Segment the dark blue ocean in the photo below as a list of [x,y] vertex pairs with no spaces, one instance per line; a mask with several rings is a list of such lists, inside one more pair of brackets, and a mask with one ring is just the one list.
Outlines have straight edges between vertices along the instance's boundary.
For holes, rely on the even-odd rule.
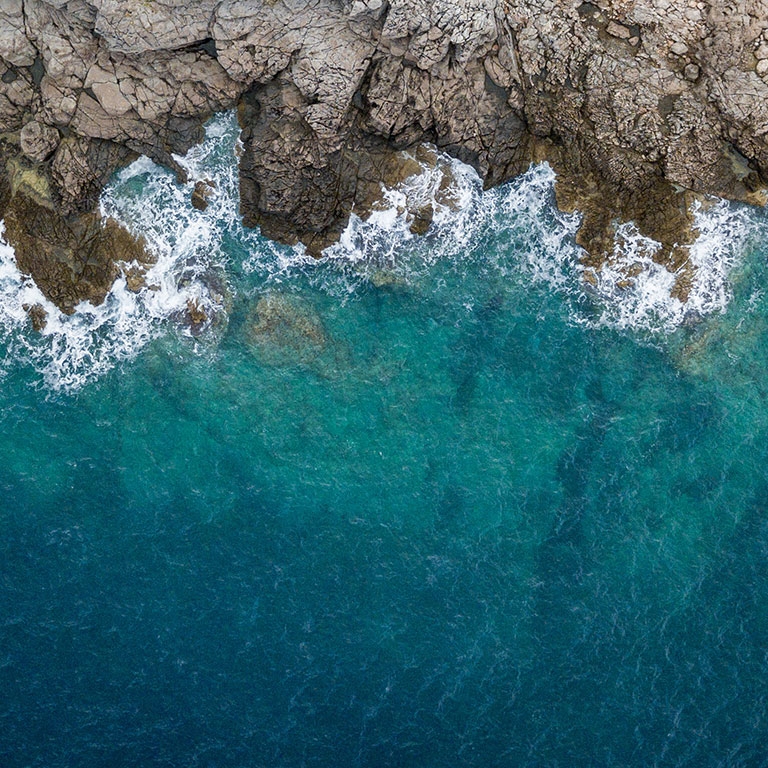
[[[192,174],[189,186],[144,159],[117,176],[101,200],[104,211],[143,235],[159,257],[138,294],[120,281],[102,308],[83,306],[69,319],[51,312],[44,334],[32,332],[21,305],[43,299],[15,269],[10,247],[0,251],[0,766],[50,768],[143,766],[266,767],[768,766],[768,218],[764,212],[714,202],[700,209],[691,298],[684,306],[671,293],[676,277],[651,262],[651,245],[629,227],[612,267],[585,277],[572,236],[579,219],[556,212],[547,165],[488,193],[469,169],[444,157],[405,188],[385,192],[386,204],[368,223],[354,219],[341,244],[318,262],[241,229],[237,218],[235,125],[226,115],[212,122],[206,142],[184,159]],[[435,223],[423,239],[408,234],[407,206],[430,199],[447,175],[454,197],[435,202]],[[217,182],[208,211],[198,212],[188,202],[193,181],[204,178]],[[202,310],[207,320],[190,328],[189,306]]]

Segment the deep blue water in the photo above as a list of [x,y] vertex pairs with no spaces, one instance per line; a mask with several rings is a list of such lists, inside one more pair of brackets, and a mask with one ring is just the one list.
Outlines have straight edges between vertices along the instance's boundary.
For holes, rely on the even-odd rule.
[[[401,238],[374,273],[341,257],[310,265],[225,221],[216,237],[173,197],[170,176],[148,168],[112,188],[128,221],[136,201],[164,226],[163,204],[200,248],[184,251],[175,239],[175,289],[190,283],[203,299],[220,290],[218,321],[196,339],[147,300],[130,320],[37,338],[7,315],[0,396],[0,764],[7,766],[768,766],[768,466],[766,228],[762,212],[748,213],[752,228],[730,260],[722,308],[676,325],[652,312],[623,322],[633,296],[595,297],[565,262],[545,279],[539,272],[569,248],[568,228],[550,207],[552,189],[529,178],[480,199],[495,223],[472,229],[465,242],[450,226],[419,241]],[[359,248],[383,252],[393,244],[381,233]],[[722,225],[723,253],[733,234]]]

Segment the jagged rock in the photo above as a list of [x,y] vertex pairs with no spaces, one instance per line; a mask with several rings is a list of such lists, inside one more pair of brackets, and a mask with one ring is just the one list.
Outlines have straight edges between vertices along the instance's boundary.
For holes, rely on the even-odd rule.
[[193,336],[199,335],[209,320],[208,315],[201,303],[194,299],[188,299],[186,303],[186,310],[183,318],[183,322],[189,329]]
[[27,67],[32,65],[36,57],[37,52],[33,44],[27,37],[25,28],[24,11],[24,0],[3,0],[0,10],[0,57],[13,66],[18,67]]
[[631,31],[627,27],[612,21],[607,24],[606,31],[611,36],[627,40],[632,37]]
[[0,58],[0,131],[9,132],[18,130],[24,123],[29,113],[34,110],[39,102],[39,97],[28,71],[8,66]]
[[59,196],[60,206],[65,214],[92,210],[104,185],[115,171],[135,158],[136,154],[127,147],[119,143],[71,135],[62,140],[51,162],[51,178]]
[[[705,5],[657,0],[604,0],[574,4],[566,0],[201,0],[151,0],[6,0],[0,9],[0,131],[24,131],[14,146],[43,167],[51,203],[64,217],[92,212],[100,189],[112,171],[140,152],[184,175],[173,156],[200,140],[202,123],[212,112],[239,104],[244,146],[241,162],[241,208],[245,223],[287,242],[302,240],[314,254],[339,236],[351,211],[364,214],[396,153],[427,141],[474,166],[490,186],[525,170],[531,159],[549,159],[559,173],[557,197],[564,207],[586,210],[579,238],[595,263],[611,253],[615,220],[633,219],[641,231],[664,244],[657,257],[673,265],[680,261],[680,247],[691,234],[687,205],[693,192],[759,203],[768,172],[768,15],[766,0],[715,0]],[[16,215],[17,238],[25,240],[20,230],[40,217]],[[66,137],[54,148],[54,130]]]
[[209,203],[209,199],[214,191],[215,183],[209,180],[201,180],[196,182],[191,197],[191,202],[194,208],[203,211],[207,209]]
[[415,211],[409,229],[412,234],[422,235],[427,232],[432,222],[434,214],[434,209],[430,206],[424,206]]
[[196,43],[207,38],[211,15],[219,0],[197,0],[191,3],[187,0],[154,0],[150,2],[128,4],[123,0],[102,0],[97,5],[98,11],[95,21],[95,30],[107,43],[111,50],[129,54],[138,54],[154,51],[174,49]]
[[25,156],[35,162],[42,162],[52,155],[59,143],[60,137],[56,128],[36,120],[32,120],[23,127],[20,132],[20,147]]
[[97,212],[63,215],[53,198],[50,179],[40,171],[11,161],[7,166],[13,170],[9,180],[10,194],[2,198],[7,240],[14,248],[19,269],[32,277],[44,295],[69,315],[82,300],[98,305],[103,301],[119,272],[118,262],[151,263],[153,259],[147,252],[142,240],[137,240],[113,220],[103,221]]
[[126,288],[133,293],[138,293],[142,290],[147,287],[146,276],[146,270],[145,266],[137,264],[132,264],[129,266],[125,267],[123,272],[126,282]]
[[39,302],[32,305],[24,304],[22,307],[27,314],[34,330],[41,333],[46,327],[48,317],[45,309]]

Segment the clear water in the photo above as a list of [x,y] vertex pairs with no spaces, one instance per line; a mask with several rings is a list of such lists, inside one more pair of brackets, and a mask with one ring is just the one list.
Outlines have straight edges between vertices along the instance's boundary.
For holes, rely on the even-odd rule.
[[[389,197],[393,208],[367,223],[354,220],[342,244],[319,264],[240,228],[236,221],[235,130],[230,117],[214,121],[205,144],[186,158],[193,177],[216,180],[216,194],[205,214],[191,208],[188,188],[145,160],[120,174],[103,198],[104,210],[146,235],[161,258],[146,282],[156,287],[133,295],[120,283],[102,308],[82,307],[74,318],[52,317],[42,337],[27,328],[21,303],[42,299],[14,269],[10,248],[0,250],[0,447],[0,763],[4,766],[752,766],[768,764],[768,408],[768,298],[765,293],[768,222],[764,214],[722,204],[702,213],[698,282],[688,309],[669,297],[670,276],[651,266],[630,290],[617,290],[608,278],[586,292],[571,235],[578,222],[553,210],[551,172],[543,166],[499,190],[483,193],[470,170],[453,164],[458,210],[439,207],[433,232],[421,240],[408,236],[399,196],[433,194],[431,171]],[[179,319],[190,298],[207,310],[211,326],[195,337]]]

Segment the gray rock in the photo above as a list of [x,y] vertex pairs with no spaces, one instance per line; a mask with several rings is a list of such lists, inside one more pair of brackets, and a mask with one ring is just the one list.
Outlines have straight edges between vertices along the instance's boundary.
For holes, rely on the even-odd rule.
[[18,67],[27,67],[32,65],[37,54],[37,50],[27,36],[25,30],[23,0],[4,0],[0,6],[0,57],[9,64]]
[[[613,221],[633,218],[644,232],[663,241],[668,258],[677,259],[673,246],[691,235],[686,203],[688,193],[715,194],[756,203],[768,176],[768,88],[762,51],[768,44],[768,11],[765,0],[714,0],[706,5],[659,0],[606,0],[598,5],[557,0],[222,0],[22,0],[4,0],[0,9],[0,130],[7,133],[1,155],[4,165],[16,153],[36,162],[55,202],[70,216],[90,212],[108,175],[140,151],[182,173],[172,157],[202,138],[201,124],[214,112],[238,105],[245,149],[240,162],[243,220],[284,241],[303,240],[314,253],[339,235],[351,210],[364,211],[380,181],[392,171],[398,151],[428,141],[474,166],[489,185],[523,172],[531,160],[549,159],[559,173],[558,200],[566,208],[579,207],[586,212],[580,239],[597,260],[610,248]],[[0,202],[12,198],[8,168],[0,174]],[[16,217],[15,234],[23,230],[23,217]]]
[[691,82],[695,82],[698,78],[700,74],[700,68],[695,64],[691,63],[686,65],[684,72],[685,78]]
[[606,31],[611,36],[627,40],[632,37],[631,31],[627,27],[612,21],[607,24]]
[[23,127],[20,132],[20,147],[25,156],[35,162],[42,162],[52,155],[59,143],[60,137],[58,131],[53,127],[38,120],[32,120]]

